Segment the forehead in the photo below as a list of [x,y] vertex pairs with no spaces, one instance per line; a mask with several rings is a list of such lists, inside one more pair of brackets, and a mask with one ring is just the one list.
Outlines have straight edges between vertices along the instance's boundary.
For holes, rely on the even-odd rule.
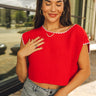
[[54,2],[63,2],[63,0],[45,0],[43,1]]

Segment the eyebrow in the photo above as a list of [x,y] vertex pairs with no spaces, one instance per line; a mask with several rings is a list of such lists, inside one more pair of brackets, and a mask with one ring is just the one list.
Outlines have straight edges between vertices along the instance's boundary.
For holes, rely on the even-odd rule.
[[[62,0],[58,0],[60,1],[57,1],[57,3],[62,2]],[[46,0],[44,1],[51,2],[50,0]]]
[[50,0],[46,0],[44,1],[50,2]]
[[58,3],[63,1],[61,0],[57,1]]

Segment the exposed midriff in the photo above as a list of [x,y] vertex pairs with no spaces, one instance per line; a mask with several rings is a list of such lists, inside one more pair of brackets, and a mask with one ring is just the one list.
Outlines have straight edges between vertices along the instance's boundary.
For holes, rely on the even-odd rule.
[[57,89],[63,87],[63,86],[56,85],[44,83],[41,83],[35,82],[31,80],[32,82],[41,87],[47,89]]

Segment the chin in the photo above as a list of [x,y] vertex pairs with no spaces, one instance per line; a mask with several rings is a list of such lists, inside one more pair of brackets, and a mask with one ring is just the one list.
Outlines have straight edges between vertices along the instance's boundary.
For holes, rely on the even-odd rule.
[[54,22],[58,22],[56,21],[60,20],[60,16],[58,15],[55,17],[50,17],[49,15],[45,15],[47,16],[44,16],[47,21],[51,23],[52,22],[53,23]]
[[48,21],[53,23],[58,21],[58,19],[56,18],[51,18],[46,20],[48,20]]

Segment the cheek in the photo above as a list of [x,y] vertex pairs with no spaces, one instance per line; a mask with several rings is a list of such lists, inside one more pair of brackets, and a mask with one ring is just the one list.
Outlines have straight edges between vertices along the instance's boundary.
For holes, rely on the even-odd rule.
[[65,10],[63,8],[65,7],[60,7],[59,9],[58,7],[58,12],[62,14],[62,12]]
[[49,7],[48,7],[44,4],[42,7],[43,12],[45,13],[49,11]]
[[59,14],[62,14],[63,10],[60,9],[58,10]]

